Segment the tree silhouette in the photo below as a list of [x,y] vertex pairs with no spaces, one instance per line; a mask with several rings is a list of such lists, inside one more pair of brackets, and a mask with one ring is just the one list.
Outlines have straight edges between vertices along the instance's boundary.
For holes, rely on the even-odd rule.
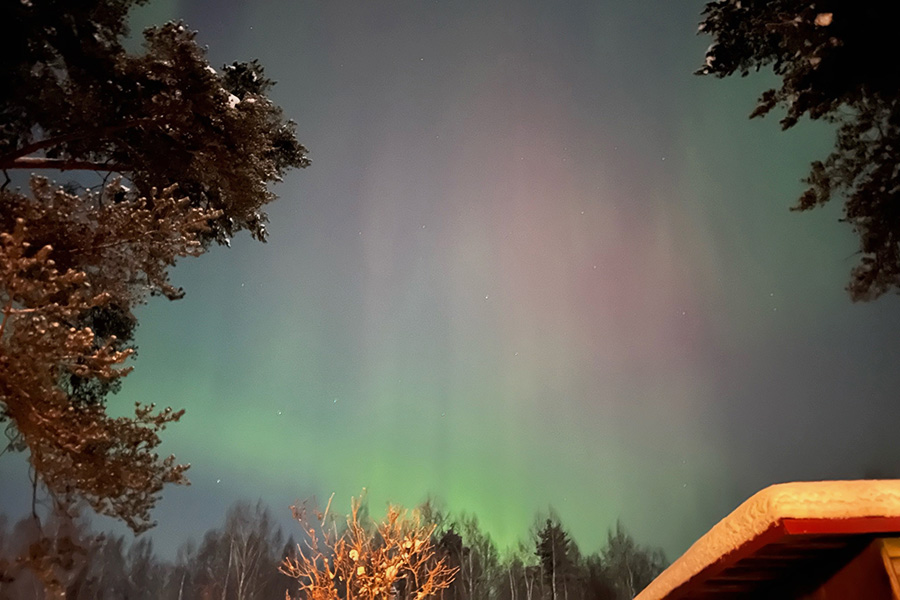
[[793,209],[806,211],[839,197],[844,200],[844,218],[859,236],[860,263],[853,269],[847,289],[854,300],[871,300],[891,290],[900,291],[900,84],[900,72],[892,65],[900,47],[894,28],[900,17],[900,5],[893,2],[853,2],[849,0],[828,0],[813,3],[796,0],[724,0],[707,3],[699,30],[714,37],[699,74],[723,77],[771,66],[782,84],[763,93],[750,117],[763,116],[779,106],[787,111],[780,124],[784,130],[794,126],[803,115],[837,124],[836,144],[830,156],[814,163],[805,181],[808,185]]
[[615,530],[609,530],[607,544],[601,555],[603,567],[607,575],[607,579],[618,594],[618,598],[623,600],[632,598],[652,581],[663,571],[667,564],[663,552],[658,549],[646,548],[638,544],[628,533],[621,523],[617,522]]
[[574,572],[576,563],[573,559],[574,544],[556,517],[552,515],[545,520],[543,526],[535,533],[535,553],[539,560],[543,579],[550,600],[568,600],[568,583]]
[[184,294],[168,281],[168,270],[178,258],[201,255],[214,241],[224,243],[241,229],[264,241],[266,235],[264,205],[276,198],[267,185],[280,179],[287,169],[309,165],[306,150],[294,137],[294,125],[266,95],[272,85],[258,62],[236,63],[215,71],[185,25],[172,23],[144,31],[144,52],[135,55],[124,50],[128,10],[141,0],[91,0],[61,3],[50,0],[1,3],[0,30],[7,47],[0,59],[0,170],[79,170],[104,175],[94,188],[58,187],[46,178],[32,177],[29,191],[10,190],[8,177],[0,192],[0,422],[6,421],[7,450],[28,450],[37,492],[40,483],[56,503],[72,508],[82,499],[97,512],[120,519],[137,533],[151,527],[150,512],[165,483],[186,483],[185,466],[157,455],[159,432],[182,415],[182,411],[137,405],[132,417],[109,417],[105,402],[131,368],[125,364],[134,351],[132,340],[137,321],[131,310],[151,294],[176,299]]
[[[519,544],[510,552],[498,553],[473,516],[452,516],[427,503],[411,513],[394,507],[378,523],[364,515],[364,502],[353,501],[354,511],[344,520],[326,512],[295,507],[294,513],[301,521],[300,543],[285,539],[265,504],[239,501],[229,507],[222,525],[209,529],[198,543],[190,539],[182,544],[173,563],[156,557],[151,540],[143,535],[130,541],[121,535],[91,532],[84,518],[57,512],[41,527],[29,516],[10,529],[0,513],[0,598],[66,598],[70,600],[158,599],[179,600],[211,598],[225,600],[258,600],[288,596],[310,600],[321,598],[348,600],[422,600],[430,596],[448,600],[538,600],[552,596],[553,548],[557,547],[556,594],[562,600],[629,600],[665,566],[661,551],[641,546],[619,524],[610,531],[603,551],[583,557],[555,515],[540,520],[540,535]],[[474,585],[458,578],[471,551],[474,565],[488,564],[485,570],[472,569],[477,576]],[[543,554],[535,553],[538,539],[554,542],[542,544]]]

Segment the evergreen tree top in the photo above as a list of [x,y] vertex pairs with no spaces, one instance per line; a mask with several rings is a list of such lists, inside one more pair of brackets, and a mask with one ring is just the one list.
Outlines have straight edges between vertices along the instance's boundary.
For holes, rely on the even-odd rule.
[[61,3],[50,0],[32,0],[28,2],[6,2],[0,10],[0,30],[10,50],[0,56],[0,69],[5,83],[0,92],[0,169],[27,168],[85,169],[122,173],[135,185],[137,194],[150,195],[151,188],[163,189],[175,183],[195,206],[223,212],[214,225],[214,236],[222,243],[239,230],[248,229],[257,239],[266,239],[264,205],[275,198],[267,184],[279,181],[289,168],[308,166],[307,150],[295,139],[295,124],[284,118],[281,109],[265,96],[273,84],[258,62],[236,63],[217,72],[209,63],[193,32],[180,23],[170,23],[144,31],[144,51],[135,55],[124,50],[128,10],[142,0],[89,0]]

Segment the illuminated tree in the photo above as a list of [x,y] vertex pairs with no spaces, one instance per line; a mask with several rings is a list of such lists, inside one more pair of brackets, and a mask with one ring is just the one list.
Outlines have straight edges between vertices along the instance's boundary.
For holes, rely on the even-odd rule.
[[346,521],[346,528],[339,533],[333,520],[329,523],[327,506],[324,514],[317,513],[313,522],[303,507],[293,507],[294,516],[303,527],[309,541],[299,546],[297,554],[284,560],[279,570],[299,582],[299,588],[306,600],[421,600],[432,597],[450,585],[457,571],[448,566],[445,557],[439,556],[431,538],[436,526],[424,522],[417,512],[410,513],[397,507],[389,507],[386,517],[379,523],[365,523],[360,520],[360,500],[353,499],[351,512]]
[[213,242],[226,243],[237,231],[248,230],[256,239],[266,239],[264,206],[275,197],[267,187],[291,168],[308,166],[305,148],[295,139],[294,126],[266,96],[272,84],[256,61],[212,69],[190,30],[174,22],[144,32],[145,50],[137,55],[124,50],[128,10],[142,0],[90,0],[60,3],[50,0],[1,3],[0,30],[6,49],[0,57],[0,170],[50,169],[101,174],[103,181],[88,189],[70,183],[63,189],[45,178],[32,177],[29,191],[11,190],[9,177],[0,189],[0,420],[6,422],[8,449],[28,451],[36,490],[43,485],[56,504],[72,507],[81,499],[99,513],[121,519],[137,534],[152,526],[149,513],[165,483],[186,483],[184,466],[157,455],[159,432],[183,412],[138,405],[132,417],[111,417],[105,403],[132,367],[124,365],[134,351],[132,340],[137,321],[131,310],[150,294],[176,299],[184,294],[168,281],[168,270],[180,257],[201,255]]
[[779,105],[787,110],[780,124],[784,130],[794,126],[803,115],[838,125],[835,148],[824,161],[815,161],[805,181],[808,185],[793,209],[807,211],[836,197],[844,199],[844,218],[859,236],[860,263],[853,269],[848,289],[854,300],[871,300],[891,290],[900,291],[900,172],[900,72],[892,65],[900,46],[894,27],[900,18],[900,5],[894,2],[854,2],[850,0],[824,0],[816,3],[797,0],[722,0],[707,3],[699,30],[714,37],[699,73],[723,77],[771,66],[782,84],[763,93],[750,117],[766,115]]
[[[176,465],[173,458],[160,459],[154,452],[159,443],[158,432],[182,414],[171,409],[155,412],[152,406],[137,406],[134,418],[109,417],[102,403],[66,391],[76,379],[106,385],[126,375],[129,369],[121,365],[132,352],[110,327],[96,321],[103,310],[120,310],[140,300],[134,281],[142,280],[152,290],[166,290],[165,268],[178,257],[200,252],[199,235],[208,229],[209,212],[188,206],[188,199],[175,197],[173,187],[152,197],[114,203],[101,201],[119,189],[114,183],[92,202],[51,187],[45,179],[33,179],[32,197],[0,192],[5,215],[16,215],[12,231],[0,233],[0,398],[4,417],[14,426],[12,443],[28,450],[33,470],[57,503],[83,499],[99,513],[122,519],[137,533],[152,525],[148,513],[164,483],[184,481],[184,466]],[[84,264],[83,268],[61,268],[54,258],[61,255],[64,262]],[[63,242],[56,247],[33,243],[50,238]]]
[[0,565],[5,562],[5,569],[0,572],[0,598],[44,598],[48,600],[78,597],[78,589],[100,546],[99,537],[91,533],[84,520],[63,510],[55,510],[48,515],[42,527],[32,518],[21,519],[12,530],[9,543],[2,551]]
[[144,31],[145,53],[129,54],[121,44],[127,31],[127,11],[141,0],[95,0],[61,3],[50,0],[32,0],[28,2],[5,2],[0,10],[0,29],[8,50],[0,55],[0,73],[5,84],[0,91],[0,168],[80,170],[121,173],[129,179],[141,195],[150,196],[151,188],[163,189],[175,183],[193,205],[219,212],[211,232],[221,241],[245,228],[258,238],[265,239],[263,206],[274,198],[267,184],[279,180],[288,168],[308,166],[305,148],[295,139],[293,122],[283,120],[282,111],[266,95],[274,82],[266,78],[259,62],[236,63],[218,72],[211,67],[193,33],[182,24],[171,23]]

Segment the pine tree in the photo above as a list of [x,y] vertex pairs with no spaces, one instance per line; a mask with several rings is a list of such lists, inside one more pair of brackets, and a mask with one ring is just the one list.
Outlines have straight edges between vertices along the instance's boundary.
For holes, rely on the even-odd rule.
[[[0,167],[8,177],[0,193],[0,422],[6,422],[7,450],[27,450],[36,479],[58,504],[70,506],[83,499],[97,512],[122,520],[137,534],[153,525],[149,513],[166,483],[186,483],[185,466],[157,455],[160,431],[180,418],[182,411],[137,405],[133,417],[109,417],[105,403],[132,367],[125,365],[134,351],[133,336],[137,321],[131,310],[152,294],[177,299],[184,293],[170,284],[167,270],[180,258],[202,254],[213,242],[225,243],[241,229],[263,241],[266,235],[264,206],[276,197],[267,187],[291,168],[308,166],[307,150],[295,139],[295,126],[267,96],[272,84],[258,62],[235,63],[218,71],[210,66],[192,31],[177,22],[144,31],[144,52],[133,54],[124,49],[128,10],[142,0],[87,0],[76,2],[34,0],[1,3],[0,30],[5,49],[0,58]],[[98,174],[104,178],[88,190],[75,185],[61,187],[45,178],[32,177],[29,190],[9,189],[8,171],[50,169]]]
[[551,515],[537,532],[535,536],[535,553],[539,560],[543,579],[549,600],[568,600],[568,583],[574,571],[573,551],[575,547],[568,534],[563,528],[558,519]]

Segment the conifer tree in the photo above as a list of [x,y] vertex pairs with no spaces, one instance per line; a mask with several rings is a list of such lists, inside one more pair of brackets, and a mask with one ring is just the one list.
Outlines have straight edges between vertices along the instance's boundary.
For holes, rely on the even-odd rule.
[[836,198],[844,202],[843,220],[850,224],[859,238],[860,263],[853,269],[847,289],[854,300],[871,300],[889,291],[900,291],[900,125],[900,73],[893,64],[900,51],[900,40],[895,31],[900,15],[900,4],[886,1],[823,0],[815,3],[797,0],[720,0],[706,4],[699,30],[714,37],[699,74],[726,77],[738,72],[743,76],[769,65],[780,79],[780,86],[763,92],[751,117],[766,115],[778,106],[786,110],[780,124],[784,130],[793,127],[803,116],[837,125],[836,147],[826,159],[814,162],[805,182],[808,186],[793,209],[809,210]]
[[575,569],[573,558],[574,543],[557,518],[551,515],[537,532],[535,538],[535,553],[539,560],[546,591],[545,595],[551,600],[568,600],[568,582]]
[[[242,230],[263,241],[266,235],[264,206],[275,198],[269,187],[291,168],[308,166],[307,150],[295,139],[294,125],[266,95],[272,85],[258,62],[236,63],[218,70],[211,67],[193,32],[176,22],[144,31],[144,51],[130,54],[124,47],[128,10],[142,0],[87,0],[76,2],[32,0],[0,4],[0,31],[5,49],[0,57],[0,166],[7,178],[0,191],[0,422],[6,422],[7,450],[27,450],[35,482],[45,488],[57,505],[84,501],[98,512],[122,520],[137,534],[153,525],[149,513],[165,483],[186,483],[185,466],[158,455],[159,432],[182,415],[180,410],[137,405],[131,417],[110,417],[105,403],[129,371],[136,323],[132,309],[152,294],[177,299],[184,293],[169,283],[168,270],[178,258],[198,255]],[[43,177],[32,177],[28,190],[12,189],[8,173],[38,169],[86,173],[79,183],[63,187]],[[84,190],[90,175],[103,179]]]

